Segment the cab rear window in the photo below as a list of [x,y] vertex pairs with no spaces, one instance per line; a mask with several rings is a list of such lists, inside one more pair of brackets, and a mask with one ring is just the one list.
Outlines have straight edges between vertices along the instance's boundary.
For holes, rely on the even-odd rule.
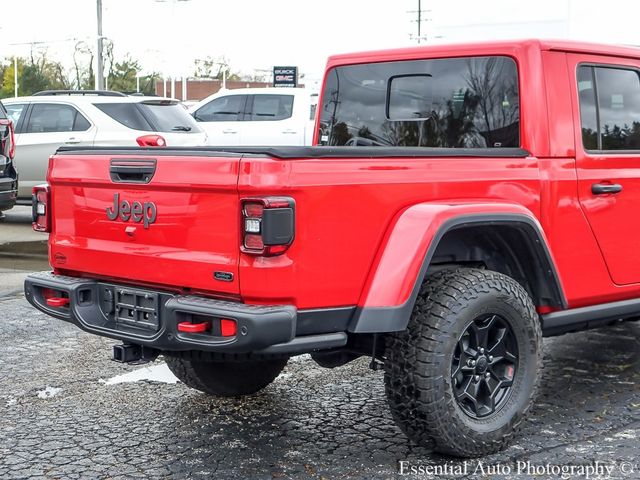
[[336,67],[329,72],[323,94],[320,119],[320,144],[336,146],[418,146],[448,148],[500,148],[520,146],[520,118],[517,68],[514,60],[507,57],[493,56],[377,63]]

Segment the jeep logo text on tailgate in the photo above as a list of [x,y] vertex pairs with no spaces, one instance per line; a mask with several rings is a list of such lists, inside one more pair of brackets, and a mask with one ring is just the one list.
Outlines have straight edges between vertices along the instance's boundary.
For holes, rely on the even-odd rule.
[[108,220],[115,220],[119,217],[124,222],[131,220],[138,223],[142,221],[145,229],[155,222],[157,214],[157,209],[155,203],[151,202],[146,202],[142,203],[137,201],[130,203],[129,201],[125,200],[120,201],[119,193],[114,194],[114,202],[113,206],[105,208]]

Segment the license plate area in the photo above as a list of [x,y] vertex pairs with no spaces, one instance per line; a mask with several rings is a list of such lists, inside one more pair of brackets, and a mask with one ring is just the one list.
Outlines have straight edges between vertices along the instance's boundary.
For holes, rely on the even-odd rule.
[[159,299],[158,294],[152,292],[118,287],[115,290],[115,319],[116,325],[138,328],[149,331],[158,331],[160,326],[159,311]]

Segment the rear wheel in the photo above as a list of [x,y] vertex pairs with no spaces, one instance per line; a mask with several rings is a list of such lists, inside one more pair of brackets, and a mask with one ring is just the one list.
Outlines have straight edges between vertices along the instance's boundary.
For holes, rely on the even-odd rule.
[[249,395],[258,392],[270,384],[281,373],[289,358],[278,359],[218,362],[166,356],[165,360],[172,373],[182,382],[190,387],[211,395],[226,397]]
[[390,336],[385,360],[385,387],[392,414],[400,428],[417,444],[434,444],[438,452],[465,457],[480,456],[495,452],[504,447],[517,431],[530,407],[537,388],[538,374],[541,363],[541,329],[534,305],[524,289],[512,279],[499,273],[483,270],[459,268],[440,272],[430,276],[423,286],[413,311],[407,330]]

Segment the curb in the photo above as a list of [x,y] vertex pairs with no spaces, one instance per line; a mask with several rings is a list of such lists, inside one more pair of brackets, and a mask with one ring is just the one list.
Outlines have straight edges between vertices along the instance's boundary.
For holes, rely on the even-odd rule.
[[0,244],[0,255],[5,256],[32,257],[45,259],[48,257],[47,240],[37,240],[39,241],[16,242],[12,242]]

